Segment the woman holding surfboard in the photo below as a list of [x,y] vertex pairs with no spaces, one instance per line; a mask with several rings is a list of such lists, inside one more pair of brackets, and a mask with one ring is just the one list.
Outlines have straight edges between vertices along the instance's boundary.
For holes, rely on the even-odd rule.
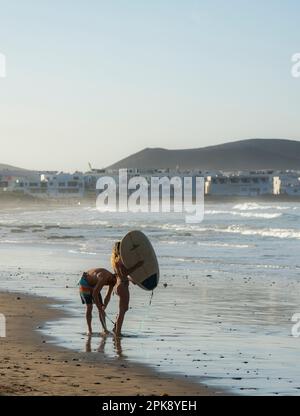
[[[140,231],[129,231],[121,241],[115,243],[111,257],[111,263],[114,271],[114,275],[105,269],[92,269],[83,274],[79,283],[80,294],[82,302],[86,304],[86,316],[88,328],[88,333],[91,334],[92,330],[91,326],[93,303],[95,303],[99,311],[99,317],[105,333],[108,333],[105,320],[106,315],[105,310],[110,300],[113,289],[119,297],[119,311],[113,331],[117,337],[120,337],[125,314],[129,307],[129,281],[130,281],[145,290],[152,291],[157,287],[159,280],[159,270],[157,258],[153,248],[147,237]],[[108,286],[104,302],[102,300],[101,291],[104,286]]]
[[111,263],[116,276],[116,284],[114,289],[115,293],[119,296],[119,311],[113,331],[117,337],[120,337],[125,314],[129,307],[129,301],[130,297],[129,292],[129,280],[133,282],[129,275],[142,266],[144,262],[142,261],[137,262],[134,266],[129,269],[125,267],[121,259],[120,252],[120,242],[116,242],[113,249],[111,259]]

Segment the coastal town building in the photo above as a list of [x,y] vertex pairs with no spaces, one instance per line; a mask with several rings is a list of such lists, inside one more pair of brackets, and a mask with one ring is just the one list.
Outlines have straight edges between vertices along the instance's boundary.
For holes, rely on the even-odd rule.
[[284,195],[293,196],[300,196],[300,172],[294,171],[296,172],[290,172],[286,171],[288,172],[283,173],[280,175],[281,185],[281,189],[280,193]]
[[[149,185],[153,177],[160,179],[167,178],[170,180],[175,177],[180,179],[184,189],[184,178],[188,177],[192,178],[192,183],[191,187],[193,195],[195,191],[196,178],[200,177],[204,178],[204,187],[205,195],[214,196],[232,196],[251,197],[267,195],[275,195],[300,196],[300,171],[245,171],[233,172],[211,171],[192,170],[180,171],[176,169],[172,170],[158,169],[145,170],[137,169],[131,169],[127,171],[127,181],[134,177],[144,177]],[[46,172],[20,176],[0,175],[0,193],[7,192],[22,193],[39,197],[66,198],[93,196],[97,193],[96,186],[98,179],[107,176],[111,177],[118,185],[119,181],[119,170],[93,169],[86,173],[78,172],[73,173],[55,172]],[[171,196],[174,190],[171,185]]]
[[39,197],[53,197],[58,198],[75,196],[80,197],[84,196],[84,173],[77,173],[72,174],[60,172],[61,173],[33,174],[29,176],[21,177],[8,177],[0,181],[3,191],[9,192],[22,193]]
[[273,195],[280,195],[280,187],[281,181],[279,176],[273,173],[255,172],[241,172],[239,173],[234,173],[228,174],[224,173],[206,178],[206,195],[227,196],[248,196]]
[[47,184],[47,193],[49,196],[58,198],[63,197],[84,197],[84,174],[79,172],[75,172],[74,174],[60,172],[55,174],[41,174],[41,180]]
[[26,194],[35,195],[42,194],[46,195],[47,189],[45,182],[41,180],[41,176],[38,174],[33,174],[29,176],[19,177],[14,177],[8,182],[7,191],[10,192],[22,193]]

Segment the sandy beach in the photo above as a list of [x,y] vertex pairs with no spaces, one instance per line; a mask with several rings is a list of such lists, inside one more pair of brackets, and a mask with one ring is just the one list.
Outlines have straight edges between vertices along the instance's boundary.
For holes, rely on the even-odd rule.
[[50,300],[45,298],[18,294],[0,293],[0,312],[6,316],[7,326],[7,338],[0,338],[0,395],[36,395],[40,396],[65,395],[195,395],[219,395],[223,393],[215,390],[177,378],[159,374],[145,367],[120,360],[115,362],[107,358],[102,354],[76,353],[49,343],[49,339],[36,330],[46,321],[59,319],[62,313],[50,307]]

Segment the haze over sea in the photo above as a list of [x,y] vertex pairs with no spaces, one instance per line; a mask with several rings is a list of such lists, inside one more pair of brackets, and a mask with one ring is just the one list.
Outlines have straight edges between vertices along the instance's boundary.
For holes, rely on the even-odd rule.
[[[300,339],[291,335],[293,313],[300,313],[300,204],[293,202],[259,202],[206,203],[204,221],[199,224],[186,224],[182,214],[100,214],[94,206],[78,205],[50,209],[45,207],[2,209],[0,216],[0,288],[49,296],[58,299],[55,307],[69,310],[74,316],[46,324],[41,330],[53,335],[53,342],[77,350],[87,350],[98,355],[104,353],[112,358],[136,361],[147,364],[162,372],[177,373],[214,386],[224,387],[234,392],[249,394],[296,394],[300,392],[299,350]],[[158,254],[161,271],[161,280],[150,305],[150,293],[131,285],[131,308],[126,317],[124,330],[125,336],[119,345],[114,343],[113,338],[93,337],[90,344],[85,334],[84,309],[79,299],[77,283],[83,271],[93,267],[109,267],[112,244],[131,229],[141,229],[149,236]],[[113,320],[117,309],[117,301],[114,296],[108,310],[108,317]],[[94,328],[98,326],[95,312]]]

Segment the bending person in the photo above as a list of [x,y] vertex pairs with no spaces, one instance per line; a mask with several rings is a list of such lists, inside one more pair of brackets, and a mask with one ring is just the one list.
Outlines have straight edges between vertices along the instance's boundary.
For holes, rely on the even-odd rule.
[[[79,287],[80,295],[82,303],[86,305],[86,318],[88,330],[87,334],[92,336],[92,317],[93,303],[95,303],[98,309],[99,317],[104,333],[108,333],[106,325],[105,314],[105,310],[110,300],[113,289],[117,281],[116,276],[105,269],[99,268],[95,269],[92,269],[84,273],[83,274],[79,282]],[[107,286],[107,291],[103,302],[102,298],[101,291],[104,286]]]

